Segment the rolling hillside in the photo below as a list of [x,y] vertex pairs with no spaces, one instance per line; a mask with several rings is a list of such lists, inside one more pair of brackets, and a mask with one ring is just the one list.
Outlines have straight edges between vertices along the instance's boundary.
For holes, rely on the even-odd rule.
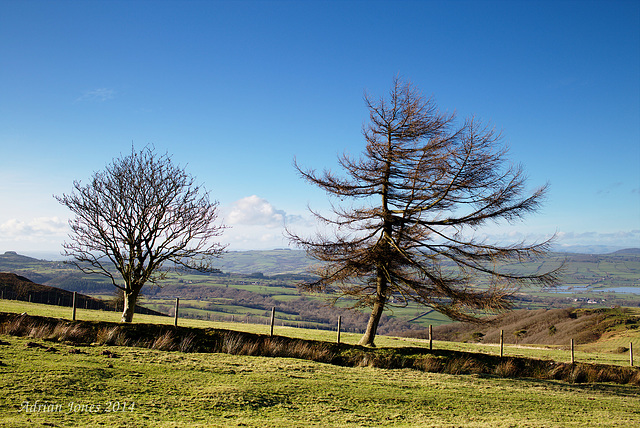
[[[24,277],[11,273],[0,273],[0,296],[4,299],[26,301],[36,303],[42,303],[61,306],[73,306],[73,292],[50,286],[35,283]],[[76,304],[78,308],[106,310],[112,311],[116,310],[114,301],[106,301],[82,294],[76,293]],[[165,314],[136,305],[135,313],[141,313],[161,316]]]
[[279,250],[261,251],[234,251],[226,253],[222,257],[216,264],[223,272],[246,274],[262,273],[267,276],[286,274],[301,274],[306,273],[309,268],[317,263],[315,260],[309,259],[304,251],[284,249]]
[[[147,287],[143,289],[144,305],[164,313],[171,313],[176,296],[181,300],[181,313],[188,317],[215,320],[240,319],[253,322],[265,322],[274,306],[288,325],[306,325],[326,329],[334,328],[337,315],[343,316],[343,327],[355,332],[366,324],[367,312],[351,312],[338,308],[326,308],[319,296],[302,295],[295,286],[315,261],[309,259],[303,251],[280,249],[281,250],[228,252],[216,264],[222,271],[211,275],[191,273],[180,275],[171,272],[161,287]],[[514,302],[516,309],[585,308],[620,306],[640,306],[640,294],[622,292],[636,289],[640,293],[640,249],[630,249],[602,255],[553,253],[543,261],[543,269],[553,267],[565,260],[564,278],[559,287],[553,290],[523,289]],[[85,275],[71,266],[59,261],[38,260],[11,252],[0,254],[0,272],[11,272],[37,283],[87,295],[112,296],[115,288],[103,277],[98,275]],[[395,309],[386,313],[380,331],[387,334],[447,323],[446,317],[416,306]],[[506,266],[511,269],[538,269],[537,264]]]
[[[589,309],[560,308],[547,310],[516,310],[496,317],[493,323],[482,325],[466,323],[453,323],[433,327],[433,334],[440,340],[459,342],[500,343],[500,331],[503,330],[504,343],[511,344],[561,345],[565,346],[574,338],[576,345],[600,342],[600,346],[612,350],[631,341],[640,341],[640,310],[633,308],[607,308]],[[403,336],[428,339],[428,330],[406,332]],[[609,347],[605,342],[611,342]]]
[[[542,268],[554,266],[564,260],[566,264],[561,285],[595,286],[600,288],[608,286],[640,286],[640,248],[632,248],[605,254],[550,253],[548,257],[542,261]],[[305,273],[318,262],[308,258],[305,252],[300,250],[279,249],[266,251],[232,251],[225,254],[215,262],[215,267],[226,273],[249,275],[259,273],[268,276]],[[9,251],[0,255],[0,272],[28,273],[38,275],[46,281],[58,275],[58,270],[71,268],[60,261],[39,260]],[[524,268],[530,268],[529,264],[524,263]],[[33,280],[38,280],[28,275],[24,275]]]

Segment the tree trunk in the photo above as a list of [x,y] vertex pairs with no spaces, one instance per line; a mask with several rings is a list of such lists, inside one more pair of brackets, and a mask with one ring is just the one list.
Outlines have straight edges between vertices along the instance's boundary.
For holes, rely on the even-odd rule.
[[135,309],[136,301],[140,290],[124,290],[123,300],[124,306],[122,315],[121,322],[128,323],[132,322],[133,317]]
[[374,341],[380,319],[384,309],[386,301],[387,281],[383,276],[379,275],[377,281],[376,299],[368,322],[367,328],[362,338],[358,343],[358,345],[375,347]]
[[[384,260],[378,260],[377,271],[375,300],[365,333],[358,343],[359,345],[375,347],[374,341],[380,319],[382,315],[386,302],[386,295],[388,286],[386,274],[386,262]],[[392,216],[388,206],[389,179],[390,177],[392,153],[392,138],[389,133],[387,144],[387,154],[383,185],[382,186],[382,205],[384,221],[383,228],[383,234],[380,241],[375,245],[382,244],[382,250],[381,254],[389,254],[389,242],[392,242],[391,238],[392,232]]]

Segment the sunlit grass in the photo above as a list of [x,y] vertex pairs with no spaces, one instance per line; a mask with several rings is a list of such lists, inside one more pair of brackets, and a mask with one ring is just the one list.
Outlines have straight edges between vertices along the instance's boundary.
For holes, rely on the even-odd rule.
[[[138,348],[94,346],[76,347],[62,343],[54,343],[55,351],[46,351],[51,344],[37,340],[42,347],[27,347],[32,338],[0,336],[3,341],[0,371],[0,425],[8,427],[44,426],[209,427],[247,426],[252,427],[436,427],[453,426],[476,427],[633,427],[640,421],[640,388],[626,385],[575,385],[559,382],[426,373],[414,370],[391,370],[341,367],[295,359],[170,352]],[[60,412],[30,411],[26,404],[59,405]],[[119,411],[113,411],[117,402]]]
[[[636,347],[635,365],[640,365],[640,330],[624,332],[600,342],[575,346],[575,361],[629,366],[629,353],[619,352],[618,348],[628,346],[631,340]],[[571,362],[569,343],[565,346],[517,345],[504,345],[503,356],[518,356],[563,362]],[[71,319],[73,310],[69,307],[30,303],[20,301],[0,300],[0,312],[24,313],[56,318]],[[270,334],[270,323],[266,318],[264,324],[254,324],[239,322],[225,322],[179,318],[178,325],[186,327],[223,329],[261,334]],[[276,322],[274,334],[287,337],[332,342],[337,341],[337,331],[289,327],[280,325]],[[459,351],[484,353],[492,355],[500,355],[499,344],[465,343],[434,340],[432,344],[433,348]],[[381,347],[414,347],[429,348],[429,340],[394,337],[379,335],[376,339],[376,346]],[[117,312],[95,310],[77,309],[76,320],[120,322],[121,314]],[[134,318],[134,323],[143,323],[173,325],[175,318],[136,314]],[[342,343],[354,345],[360,340],[361,334],[357,333],[341,332],[340,339]]]

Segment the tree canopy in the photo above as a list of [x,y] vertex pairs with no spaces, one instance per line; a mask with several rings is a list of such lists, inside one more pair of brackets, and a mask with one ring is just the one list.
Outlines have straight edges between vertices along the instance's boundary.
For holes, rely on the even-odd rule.
[[441,113],[431,98],[425,98],[411,83],[395,78],[387,100],[364,95],[369,112],[369,123],[362,128],[366,146],[361,158],[353,158],[345,154],[339,158],[342,176],[326,169],[321,173],[295,165],[303,178],[340,200],[333,207],[332,215],[313,214],[334,233],[320,233],[312,237],[304,237],[289,231],[291,240],[323,263],[315,272],[320,279],[301,285],[306,290],[332,292],[335,298],[346,297],[355,302],[354,307],[370,306],[372,310],[366,331],[360,343],[372,346],[382,311],[393,301],[402,306],[413,302],[433,308],[455,320],[479,321],[482,313],[510,308],[510,298],[521,284],[553,285],[557,282],[556,270],[544,272],[520,272],[516,269],[505,269],[503,263],[535,258],[548,252],[550,241],[504,245],[477,239],[475,231],[490,222],[516,222],[539,208],[547,189],[545,185],[526,195],[525,178],[522,167],[506,164],[507,150],[495,130],[472,117],[459,124],[454,114]]
[[59,202],[69,208],[75,216],[69,223],[71,227],[70,241],[64,244],[64,255],[73,257],[71,262],[84,272],[101,274],[109,278],[113,285],[124,292],[123,322],[131,322],[136,300],[144,284],[156,284],[166,275],[165,262],[173,266],[205,271],[211,268],[211,259],[221,255],[225,247],[213,239],[223,234],[224,226],[216,224],[218,213],[218,202],[209,200],[209,194],[182,168],[174,164],[168,154],[159,155],[147,147],[115,160],[102,171],[95,173],[87,185],[75,180],[73,193],[55,197]]

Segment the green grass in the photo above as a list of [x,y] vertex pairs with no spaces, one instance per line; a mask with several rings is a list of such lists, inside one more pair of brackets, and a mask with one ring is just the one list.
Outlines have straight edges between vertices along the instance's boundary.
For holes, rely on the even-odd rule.
[[[630,331],[616,335],[613,342],[607,341],[576,346],[575,359],[579,362],[596,363],[629,366],[629,353],[617,353],[617,347],[628,346],[630,340],[634,341],[635,365],[640,365],[640,331]],[[528,345],[524,346],[504,345],[504,357],[524,357],[563,362],[571,362],[569,346],[548,346]],[[71,319],[72,308],[16,301],[0,300],[0,312],[23,313],[58,318]],[[178,320],[180,326],[188,327],[224,329],[269,335],[270,329],[269,323],[253,324],[238,322],[219,322],[182,318]],[[277,322],[273,332],[277,335],[303,339],[336,342],[336,331],[308,329],[279,326]],[[500,355],[499,345],[491,344],[451,342],[434,340],[432,345],[436,349],[484,353],[492,355]],[[379,335],[376,339],[377,347],[429,347],[428,340],[392,337]],[[120,322],[120,313],[94,310],[77,309],[76,320]],[[175,318],[135,314],[134,323],[144,323],[173,325]],[[355,345],[360,339],[362,334],[341,332],[341,343]],[[639,313],[640,309],[633,309]]]
[[[445,426],[490,427],[629,427],[640,424],[640,388],[607,384],[575,385],[552,381],[515,380],[465,375],[455,376],[420,372],[415,370],[387,370],[368,368],[347,368],[287,358],[246,357],[221,354],[187,354],[135,348],[92,346],[78,348],[60,343],[54,343],[56,352],[25,346],[32,339],[0,336],[8,344],[0,345],[2,352],[0,371],[0,425],[8,427],[44,426],[181,427],[266,427],[441,427]],[[26,402],[43,404],[39,410],[60,410],[55,412],[27,411]],[[114,403],[126,403],[127,410],[113,412]],[[109,358],[101,353],[107,349],[116,354],[117,358]],[[70,354],[71,349],[80,349],[81,354]],[[47,347],[52,344],[35,341]]]

